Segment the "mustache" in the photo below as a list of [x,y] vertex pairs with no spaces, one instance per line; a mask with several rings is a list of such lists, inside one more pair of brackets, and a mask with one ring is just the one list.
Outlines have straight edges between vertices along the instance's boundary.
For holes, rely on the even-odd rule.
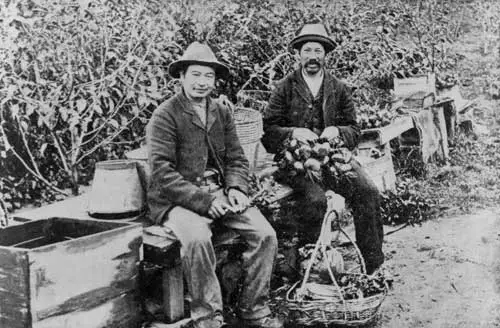
[[320,61],[319,61],[315,59],[311,59],[309,60],[304,64],[306,65],[310,65],[314,64],[316,65],[320,65]]

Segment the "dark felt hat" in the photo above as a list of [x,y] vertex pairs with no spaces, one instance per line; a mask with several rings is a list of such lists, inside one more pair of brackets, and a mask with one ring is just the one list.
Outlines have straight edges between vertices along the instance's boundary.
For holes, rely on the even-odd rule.
[[291,41],[289,45],[290,51],[294,49],[300,50],[302,45],[307,42],[319,42],[324,46],[326,54],[335,48],[335,43],[328,35],[324,24],[305,24],[300,30],[296,37]]
[[215,55],[208,45],[197,42],[194,42],[189,45],[180,59],[176,61],[171,63],[168,68],[168,74],[174,78],[179,78],[181,71],[190,65],[200,65],[212,67],[215,70],[217,77],[225,78],[229,76],[229,70],[227,66],[223,64],[218,61]]

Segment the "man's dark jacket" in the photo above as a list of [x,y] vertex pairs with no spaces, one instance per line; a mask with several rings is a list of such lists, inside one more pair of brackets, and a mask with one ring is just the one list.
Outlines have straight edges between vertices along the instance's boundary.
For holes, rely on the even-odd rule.
[[236,188],[246,194],[248,190],[248,163],[238,139],[232,114],[230,109],[208,98],[207,123],[205,127],[191,105],[185,94],[180,92],[162,104],[155,110],[146,131],[149,163],[151,171],[148,192],[148,201],[151,213],[151,218],[158,224],[164,220],[165,213],[175,206],[181,206],[206,217],[212,202],[215,197],[199,187],[211,155],[217,169],[222,175],[225,189]]
[[[284,78],[278,85],[271,97],[267,108],[264,115],[264,135],[262,142],[268,152],[275,153],[278,151],[284,140],[291,136],[294,127],[304,127],[304,123],[305,112],[311,110],[313,105],[308,87],[301,75],[301,67]],[[323,104],[322,108],[325,127],[332,126],[337,126],[348,148],[352,149],[357,146],[360,131],[356,121],[356,115],[354,105],[347,86],[325,70],[323,84]]]

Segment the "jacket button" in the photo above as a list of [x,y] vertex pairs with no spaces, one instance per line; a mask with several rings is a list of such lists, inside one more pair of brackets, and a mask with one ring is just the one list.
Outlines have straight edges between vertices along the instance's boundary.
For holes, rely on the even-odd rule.
[[309,106],[308,104],[308,108],[311,109],[314,107],[310,104]]

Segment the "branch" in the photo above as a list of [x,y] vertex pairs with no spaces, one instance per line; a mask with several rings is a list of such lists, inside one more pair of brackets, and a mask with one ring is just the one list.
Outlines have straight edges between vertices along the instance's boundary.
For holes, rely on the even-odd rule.
[[[19,129],[22,139],[24,145],[26,149],[34,169],[38,175],[42,175],[41,174],[35,160],[30,148],[29,147],[24,131],[21,124],[20,125],[19,120],[16,116],[16,119]],[[3,127],[2,130],[3,132]]]
[[83,159],[90,155],[103,145],[109,143],[124,131],[127,129],[129,124],[133,121],[138,118],[141,112],[139,112],[133,117],[129,120],[127,122],[122,128],[115,133],[109,137],[108,137],[96,145],[86,152],[77,160],[76,160],[75,164],[79,164]]
[[[43,183],[51,189],[63,195],[68,196],[70,195],[66,193],[66,192],[58,188],[52,184],[47,180],[38,172],[33,171],[27,164],[24,160],[16,151],[9,142],[5,133],[5,129],[4,131],[3,126],[0,122],[0,131],[4,137],[4,141],[6,146],[6,150],[12,150],[12,151],[14,155],[21,163],[30,174],[35,178]],[[2,119],[3,121],[3,116]]]

